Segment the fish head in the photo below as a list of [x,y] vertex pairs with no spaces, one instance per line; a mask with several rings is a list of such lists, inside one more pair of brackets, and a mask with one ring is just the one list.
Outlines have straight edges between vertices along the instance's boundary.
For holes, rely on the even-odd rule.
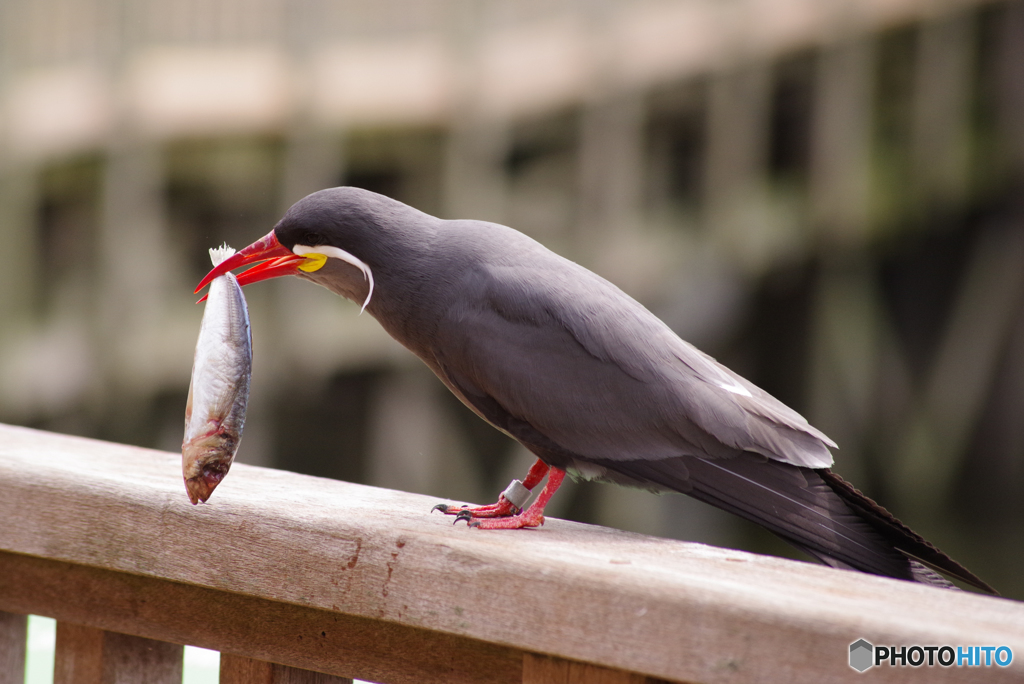
[[190,501],[194,505],[200,502],[205,503],[209,498],[216,487],[228,472],[228,467],[221,464],[210,464],[197,475],[185,479],[185,485]]
[[222,434],[215,434],[183,444],[183,477],[190,501],[194,505],[200,502],[206,502],[229,471],[236,450],[237,442]]

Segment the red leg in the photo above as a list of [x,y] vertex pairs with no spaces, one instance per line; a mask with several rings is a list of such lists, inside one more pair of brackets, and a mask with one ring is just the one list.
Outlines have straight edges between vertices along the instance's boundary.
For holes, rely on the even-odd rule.
[[535,486],[540,483],[543,478],[549,471],[549,466],[539,458],[531,467],[523,483],[526,488],[532,491]]
[[527,527],[537,527],[544,524],[543,510],[564,479],[565,471],[557,468],[550,468],[547,483],[535,502],[526,510],[517,515],[498,519],[471,520],[468,524],[472,527],[483,529],[517,529]]
[[[504,496],[500,496],[498,502],[489,505],[477,507],[456,507],[445,504],[437,504],[433,510],[439,510],[449,515],[458,515],[464,518],[472,518],[483,517],[483,518],[512,516],[519,512]],[[549,466],[539,458],[531,467],[523,482],[523,486],[532,491],[535,486],[542,480],[549,470]]]

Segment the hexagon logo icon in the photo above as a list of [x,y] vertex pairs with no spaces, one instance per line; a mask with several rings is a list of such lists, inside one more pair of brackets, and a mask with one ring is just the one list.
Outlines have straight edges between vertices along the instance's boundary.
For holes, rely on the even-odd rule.
[[873,666],[873,652],[874,648],[872,644],[863,639],[859,639],[851,644],[849,648],[849,666],[859,672],[863,672]]

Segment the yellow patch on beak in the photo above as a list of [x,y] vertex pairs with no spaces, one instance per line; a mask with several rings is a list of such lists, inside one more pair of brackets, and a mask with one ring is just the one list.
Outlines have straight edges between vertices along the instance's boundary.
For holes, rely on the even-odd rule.
[[319,270],[325,264],[328,257],[326,255],[318,253],[308,253],[303,255],[307,259],[297,267],[298,269],[304,272],[313,272]]

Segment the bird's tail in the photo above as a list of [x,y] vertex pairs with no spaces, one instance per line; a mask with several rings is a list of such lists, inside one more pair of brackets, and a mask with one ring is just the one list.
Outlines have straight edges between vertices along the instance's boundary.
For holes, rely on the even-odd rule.
[[883,508],[827,469],[812,469],[779,462],[745,451],[733,458],[707,459],[694,456],[682,456],[659,460],[601,461],[601,465],[635,483],[681,492],[762,525],[795,546],[828,565],[943,587],[954,586],[934,570],[990,593],[996,594],[994,589],[904,525]]
[[997,591],[966,568],[909,528],[884,508],[827,468],[818,472],[822,479],[843,501],[872,525],[898,550],[907,556],[916,580],[934,584],[934,579],[942,579],[936,571],[993,595],[998,595]]

